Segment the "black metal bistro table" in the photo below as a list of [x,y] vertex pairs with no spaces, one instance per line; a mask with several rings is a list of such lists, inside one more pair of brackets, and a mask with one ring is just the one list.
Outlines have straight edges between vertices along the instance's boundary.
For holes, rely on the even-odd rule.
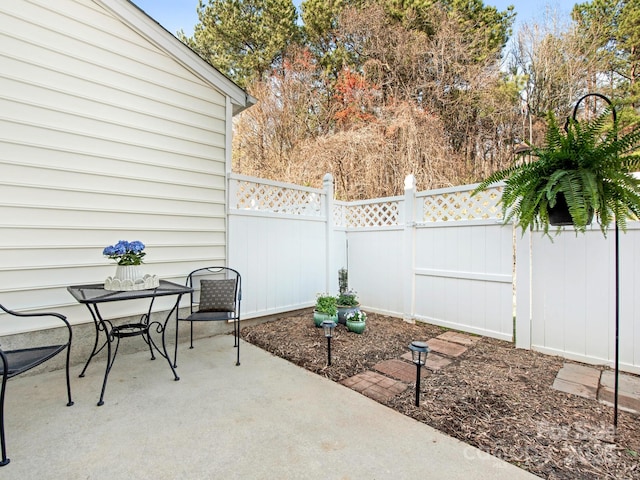
[[[104,289],[104,283],[70,286],[67,289],[78,302],[87,306],[92,316],[95,327],[95,340],[93,350],[79,376],[83,377],[88,366],[92,359],[106,347],[107,351],[107,363],[98,406],[104,405],[103,399],[109,374],[115,360],[121,338],[141,336],[148,345],[152,360],[155,360],[154,349],[167,360],[176,381],[179,379],[167,350],[165,339],[166,326],[171,316],[175,313],[177,324],[178,309],[182,295],[192,292],[192,288],[160,279],[158,287],[151,289],[128,291],[113,291]],[[102,303],[131,300],[150,299],[148,311],[141,316],[140,322],[117,325],[103,318],[97,306]],[[163,321],[151,321],[152,310],[155,299],[164,296],[177,296],[176,302]],[[161,335],[161,347],[156,342],[151,335],[153,331]],[[99,346],[101,333],[104,332],[104,343]]]

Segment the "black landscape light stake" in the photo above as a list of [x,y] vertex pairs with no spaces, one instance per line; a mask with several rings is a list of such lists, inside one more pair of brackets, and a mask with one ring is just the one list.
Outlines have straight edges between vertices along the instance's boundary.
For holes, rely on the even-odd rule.
[[328,349],[327,348],[328,356],[328,366],[331,366],[331,339],[333,335],[333,331],[336,326],[335,322],[331,320],[325,320],[321,323],[324,331],[324,334],[327,339]]
[[419,406],[420,382],[420,370],[423,365],[425,365],[427,356],[429,352],[429,348],[425,342],[418,341],[414,341],[408,346],[412,353],[412,360],[414,364],[416,364],[417,371],[416,380],[416,387],[415,406]]

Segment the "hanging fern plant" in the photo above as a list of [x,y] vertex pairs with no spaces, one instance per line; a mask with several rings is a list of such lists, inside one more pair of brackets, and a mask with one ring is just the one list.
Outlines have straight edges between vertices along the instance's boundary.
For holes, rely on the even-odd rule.
[[473,190],[473,195],[500,181],[505,181],[501,202],[505,224],[515,217],[524,234],[525,229],[540,229],[548,236],[550,223],[549,212],[559,203],[566,201],[573,225],[577,231],[584,232],[594,213],[605,237],[610,223],[615,220],[620,228],[626,229],[626,220],[630,218],[640,218],[640,180],[632,174],[640,170],[640,124],[636,123],[624,135],[619,135],[617,119],[611,120],[612,106],[608,106],[602,113],[590,121],[582,123],[570,118],[564,129],[560,127],[553,113],[549,114],[544,146],[538,147],[528,144],[529,149],[521,154],[531,159],[492,174]]

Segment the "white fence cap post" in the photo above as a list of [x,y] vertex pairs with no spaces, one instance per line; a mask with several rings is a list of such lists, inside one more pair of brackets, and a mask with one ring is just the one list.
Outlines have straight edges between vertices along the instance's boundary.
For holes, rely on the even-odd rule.
[[405,177],[404,184],[404,188],[405,190],[414,189],[416,188],[416,179],[414,175],[410,174]]
[[324,188],[328,188],[329,186],[333,186],[333,177],[331,173],[326,173],[323,178],[323,184]]

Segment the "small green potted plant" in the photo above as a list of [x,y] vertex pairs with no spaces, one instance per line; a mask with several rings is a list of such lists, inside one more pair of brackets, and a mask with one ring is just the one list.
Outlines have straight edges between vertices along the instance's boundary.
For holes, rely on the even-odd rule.
[[338,323],[338,314],[336,304],[336,297],[328,294],[318,294],[314,311],[314,323],[316,327],[321,327],[323,320],[331,320]]
[[[578,232],[584,232],[595,214],[605,236],[610,222],[615,221],[622,228],[626,228],[626,218],[640,217],[640,180],[632,174],[640,170],[640,124],[636,123],[620,136],[614,107],[609,105],[601,114],[589,121],[579,122],[570,118],[562,129],[553,113],[549,113],[544,145],[540,147],[527,144],[529,148],[521,152],[523,161],[503,170],[494,173],[477,186],[472,196],[499,181],[505,182],[501,200],[505,224],[514,217],[522,230],[538,228],[549,236],[549,225],[573,225]],[[565,216],[556,221],[556,210],[564,208],[566,212]]]
[[339,294],[336,299],[338,318],[339,323],[346,324],[346,316],[351,313],[359,311],[360,304],[357,298],[356,292],[352,291],[348,291]]
[[366,324],[367,314],[363,311],[357,310],[346,314],[345,318],[346,322],[347,330],[358,334],[362,334],[366,328]]

